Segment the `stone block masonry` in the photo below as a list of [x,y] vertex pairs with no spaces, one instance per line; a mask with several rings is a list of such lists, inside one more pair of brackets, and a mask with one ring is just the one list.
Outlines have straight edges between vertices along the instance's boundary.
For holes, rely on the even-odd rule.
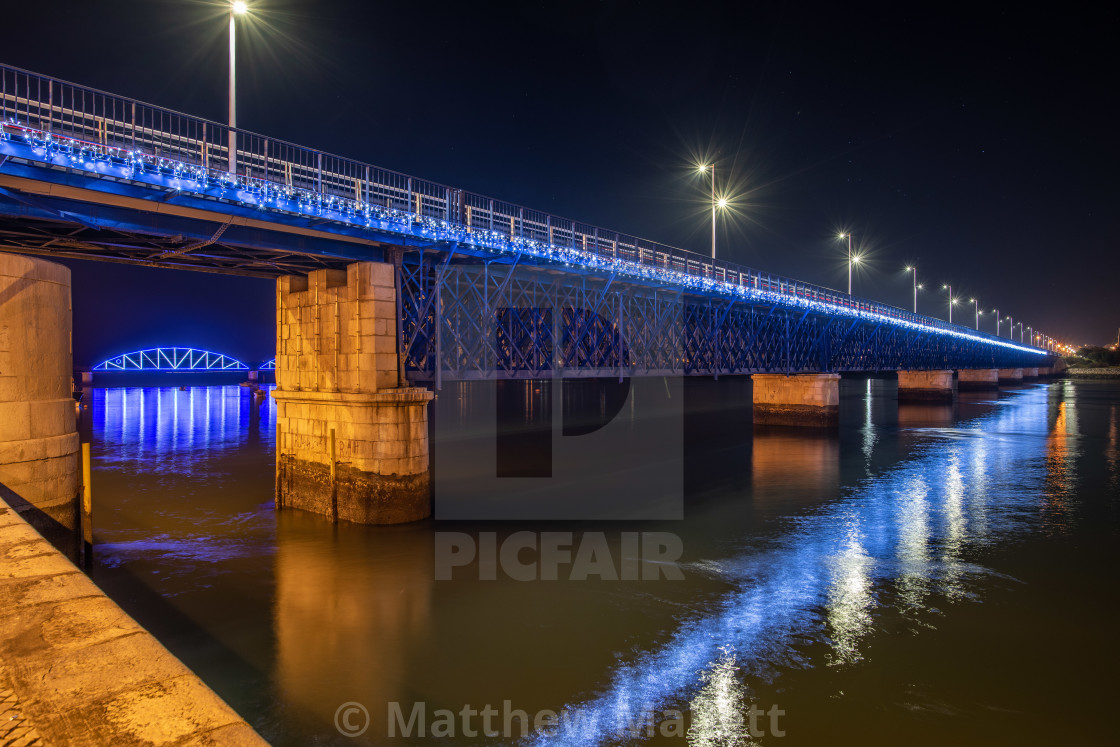
[[958,390],[994,390],[998,389],[999,378],[997,369],[960,369],[958,372]]
[[74,400],[72,396],[71,305],[70,270],[62,265],[40,259],[0,253],[0,482],[11,495],[19,495],[19,509],[30,523],[76,558],[77,499],[79,487],[79,441]]
[[898,399],[911,401],[952,402],[956,391],[956,384],[951,370],[935,370],[931,371],[898,371]]
[[751,378],[753,386],[753,420],[756,425],[771,425],[837,428],[839,421],[839,374],[800,374],[789,376],[782,374],[753,374]]
[[998,369],[998,383],[1001,385],[1010,385],[1022,383],[1024,377],[1022,368],[1015,368],[1011,369]]
[[428,451],[427,406],[433,395],[429,390],[402,385],[398,352],[395,276],[392,264],[365,262],[350,265],[346,270],[318,270],[306,277],[290,276],[277,280],[277,325],[276,390],[272,393],[277,402],[277,506],[309,510],[335,519],[374,524],[389,524],[420,520],[430,515],[431,497]]

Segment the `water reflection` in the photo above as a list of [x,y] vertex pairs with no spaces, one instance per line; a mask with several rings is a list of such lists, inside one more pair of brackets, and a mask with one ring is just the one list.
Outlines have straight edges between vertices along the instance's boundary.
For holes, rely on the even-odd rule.
[[1073,524],[1072,512],[1077,479],[1074,469],[1074,460],[1077,455],[1077,440],[1079,433],[1075,395],[1071,388],[1062,387],[1056,392],[1057,402],[1052,401],[1053,423],[1046,440],[1046,488],[1043,498],[1043,524],[1050,532],[1063,533],[1071,531]]
[[[750,743],[750,722],[745,706],[747,702],[746,691],[738,676],[735,657],[727,651],[723,651],[721,658],[702,674],[700,691],[690,703],[691,723],[687,733],[688,744],[697,747],[734,747]],[[756,726],[754,736],[760,736]]]
[[[1031,469],[1036,454],[1013,440],[976,438],[977,432],[1015,431],[1047,437],[1047,394],[1043,388],[1019,392],[1015,406],[996,410],[978,422],[956,428],[950,407],[900,407],[900,423],[938,424],[913,458],[853,488],[843,500],[792,522],[776,548],[767,553],[751,552],[722,564],[724,579],[736,588],[703,614],[683,619],[667,644],[632,658],[615,671],[598,697],[570,704],[565,711],[575,721],[608,725],[611,705],[621,700],[653,711],[684,696],[698,698],[705,708],[704,723],[722,723],[711,714],[719,697],[692,695],[726,679],[724,651],[735,650],[746,670],[763,677],[791,656],[793,639],[824,623],[830,636],[829,662],[842,666],[860,660],[860,641],[867,633],[879,602],[876,589],[888,584],[900,589],[913,615],[932,614],[922,606],[932,584],[951,600],[967,597],[972,582],[988,572],[964,559],[973,540],[987,540],[1022,529],[1021,519],[1032,514],[1039,486]],[[601,744],[621,738],[614,728],[605,725],[597,735],[562,732],[556,736],[538,735],[533,744]]]
[[[1098,458],[1102,483],[1117,479],[1119,408],[1111,403],[1092,411],[1073,386],[1030,387],[951,406],[904,404],[897,409],[878,381],[852,384],[840,434],[810,435],[790,429],[759,429],[740,451],[715,438],[689,468],[705,470],[705,500],[689,503],[685,521],[638,528],[680,532],[689,558],[685,584],[477,581],[432,582],[432,523],[397,528],[334,526],[315,516],[272,510],[272,404],[255,409],[238,388],[113,390],[95,393],[99,580],[127,575],[157,593],[165,604],[121,602],[147,626],[176,613],[200,632],[167,643],[275,744],[404,744],[386,737],[385,704],[425,701],[430,709],[513,702],[515,708],[561,710],[560,733],[529,735],[523,743],[582,745],[659,741],[660,736],[634,738],[634,720],[676,708],[689,714],[689,744],[752,744],[748,711],[765,687],[788,688],[761,706],[800,696],[814,705],[838,696],[820,690],[841,677],[873,679],[893,667],[909,677],[912,647],[894,661],[884,660],[884,640],[897,642],[892,615],[913,633],[953,619],[936,611],[955,601],[988,597],[995,575],[983,563],[1040,526],[1076,528],[1075,487],[1085,479],[1085,454]],[[967,640],[959,636],[929,647],[962,671],[912,697],[922,705],[953,700],[961,679],[970,677]],[[375,722],[360,740],[345,740],[333,728],[334,711],[349,699],[366,703]],[[1079,446],[1092,425],[1108,452]],[[859,713],[888,711],[897,688]],[[988,626],[1018,625],[1023,615],[1006,613]],[[609,532],[611,553],[622,558],[616,534]],[[710,384],[715,403],[729,391]],[[231,668],[245,675],[228,683]]]
[[824,495],[833,495],[838,488],[840,480],[839,461],[840,448],[838,435],[827,431],[802,433],[798,429],[775,427],[755,427],[751,449],[751,478],[756,500],[766,501],[768,497],[780,498],[783,503],[798,502],[815,503]]
[[[276,641],[275,685],[287,705],[304,713],[312,722],[329,723],[342,700],[363,700],[371,704],[402,700],[401,693],[409,690],[410,674],[407,663],[428,635],[428,623],[432,616],[433,550],[430,528],[426,523],[393,527],[369,527],[341,524],[334,528],[333,542],[323,544],[324,519],[297,511],[283,511],[277,515],[275,631]],[[387,734],[384,708],[373,709],[371,734]]]

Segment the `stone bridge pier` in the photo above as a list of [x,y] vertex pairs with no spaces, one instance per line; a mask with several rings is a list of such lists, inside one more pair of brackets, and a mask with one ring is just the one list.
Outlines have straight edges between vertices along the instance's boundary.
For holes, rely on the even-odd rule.
[[427,518],[431,511],[427,411],[432,392],[407,386],[401,374],[394,265],[388,263],[360,262],[341,270],[316,270],[305,276],[285,276],[277,280],[276,299],[277,314],[276,399],[277,506],[308,510],[338,520],[372,524],[396,524]]

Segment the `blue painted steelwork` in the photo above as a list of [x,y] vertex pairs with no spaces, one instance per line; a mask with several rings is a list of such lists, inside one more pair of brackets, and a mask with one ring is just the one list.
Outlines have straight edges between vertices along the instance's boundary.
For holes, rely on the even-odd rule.
[[240,371],[248,370],[248,366],[231,357],[218,353],[190,348],[152,348],[123,354],[106,360],[94,367],[96,371],[136,372],[141,371]]
[[261,365],[258,370],[262,371],[266,371],[275,370],[276,367],[274,358]]
[[[5,235],[6,243],[30,252],[64,253],[69,244],[79,256],[188,266],[216,271],[279,275],[361,259],[395,258],[402,281],[403,350],[411,377],[438,382],[445,376],[571,375],[577,371],[709,373],[952,366],[1045,364],[1047,352],[898,308],[530,209],[237,129],[237,174],[228,173],[227,126],[0,65],[0,174],[79,187],[88,205],[0,187],[0,215],[127,232],[148,220],[148,247],[108,248],[90,236],[27,246]],[[144,206],[158,202],[207,210],[220,225],[208,239],[197,227],[190,239],[175,233],[179,246],[163,250],[173,217]],[[322,236],[333,248],[307,246],[308,231]],[[502,293],[520,295],[501,310],[496,305]],[[248,237],[242,229],[252,221],[265,227]],[[504,285],[491,289],[487,276],[492,270]],[[467,308],[482,315],[442,313]],[[517,268],[506,278],[502,266]]]

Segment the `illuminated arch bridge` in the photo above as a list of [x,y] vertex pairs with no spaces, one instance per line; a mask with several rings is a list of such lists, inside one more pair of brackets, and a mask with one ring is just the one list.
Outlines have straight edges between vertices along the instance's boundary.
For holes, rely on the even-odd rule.
[[233,358],[220,353],[190,348],[164,348],[160,347],[126,353],[106,360],[93,368],[97,371],[237,371],[248,370],[248,366]]

